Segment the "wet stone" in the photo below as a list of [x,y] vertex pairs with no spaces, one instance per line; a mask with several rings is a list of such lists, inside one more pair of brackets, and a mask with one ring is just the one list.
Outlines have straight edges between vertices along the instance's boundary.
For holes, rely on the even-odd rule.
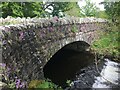
[[[105,76],[101,76],[101,71],[104,72],[102,71],[105,67],[105,65],[106,61],[103,62],[99,63],[97,68],[96,69],[96,65],[94,64],[89,65],[89,66],[84,68],[79,71],[78,71],[76,76],[72,82],[70,87],[66,87],[68,88],[67,89],[69,88],[69,90],[74,90],[78,89],[82,90],[83,89],[88,89],[89,87],[89,90],[91,89],[92,90],[96,88],[94,87],[105,88],[114,88],[111,90],[118,90],[119,87],[120,89],[120,82],[119,84],[120,79],[119,76],[115,78],[118,78],[117,83],[119,83],[115,85],[114,83],[107,81],[107,80],[106,78],[102,78]],[[109,63],[112,61],[107,61],[107,63]],[[106,66],[110,66],[108,65],[110,64],[106,65]],[[117,67],[118,69],[120,68],[118,67]],[[112,63],[114,64],[114,62]],[[114,65],[112,66],[114,67]],[[97,71],[99,70],[99,72]],[[116,74],[116,71],[115,72]],[[118,73],[119,75],[119,72]],[[96,85],[98,86],[95,86]],[[98,70],[97,69],[98,68]]]

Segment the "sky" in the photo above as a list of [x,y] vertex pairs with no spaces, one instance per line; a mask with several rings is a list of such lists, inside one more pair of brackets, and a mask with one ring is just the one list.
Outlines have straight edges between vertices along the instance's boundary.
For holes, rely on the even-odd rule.
[[[100,10],[104,10],[104,5],[100,5],[99,3],[105,0],[91,0],[91,2],[95,3],[98,8],[100,8]],[[80,0],[78,3],[80,7],[85,5],[85,4],[84,0],[80,1],[82,0]]]

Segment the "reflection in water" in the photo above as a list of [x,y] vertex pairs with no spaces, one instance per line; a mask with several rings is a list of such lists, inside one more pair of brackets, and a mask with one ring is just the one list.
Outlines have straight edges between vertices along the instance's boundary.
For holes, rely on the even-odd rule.
[[117,85],[120,85],[120,63],[118,63],[108,60],[110,59],[105,59],[105,60],[102,71],[100,72],[100,76],[96,77],[94,78],[96,78],[95,82],[92,87],[95,88],[109,88],[113,87]]

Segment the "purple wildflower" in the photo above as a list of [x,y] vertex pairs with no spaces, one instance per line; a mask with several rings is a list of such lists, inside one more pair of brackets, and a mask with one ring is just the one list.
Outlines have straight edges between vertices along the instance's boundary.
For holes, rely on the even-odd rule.
[[16,88],[19,88],[20,83],[20,79],[16,79]]
[[18,33],[20,34],[19,40],[22,40],[24,37],[24,33],[22,31]]
[[58,17],[56,15],[54,18],[55,21],[58,21]]
[[16,79],[16,88],[24,88],[25,86],[25,82],[23,82],[19,79]]
[[7,44],[7,42],[8,41],[4,40],[2,41],[3,45]]
[[20,83],[20,79],[16,79],[16,84],[19,84]]
[[4,63],[0,63],[0,66],[4,68],[6,67],[6,64]]
[[7,66],[7,71],[10,71],[12,69],[8,67]]
[[53,31],[53,28],[51,27],[48,29],[51,31]]
[[25,84],[26,83],[22,82],[19,87],[22,88],[26,87],[25,86]]
[[6,74],[9,78],[10,72],[11,74],[11,69],[7,67],[5,71]]

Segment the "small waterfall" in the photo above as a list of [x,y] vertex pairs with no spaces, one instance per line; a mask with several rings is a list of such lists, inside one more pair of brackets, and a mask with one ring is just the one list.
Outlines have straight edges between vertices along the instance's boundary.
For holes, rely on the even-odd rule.
[[100,76],[95,77],[95,83],[93,83],[92,88],[112,88],[116,86],[120,86],[120,63],[119,63],[112,61],[108,60],[110,59],[105,59],[105,61],[102,69],[100,73]]
[[120,63],[113,61],[112,61],[108,59],[102,59],[97,65],[95,64],[87,65],[89,66],[85,67],[79,71],[78,72],[76,75],[76,76],[70,85],[71,85],[70,87],[65,90],[69,90],[89,88],[91,90],[100,90],[98,89],[102,90],[100,89],[103,88],[103,90],[119,90],[120,86]]

